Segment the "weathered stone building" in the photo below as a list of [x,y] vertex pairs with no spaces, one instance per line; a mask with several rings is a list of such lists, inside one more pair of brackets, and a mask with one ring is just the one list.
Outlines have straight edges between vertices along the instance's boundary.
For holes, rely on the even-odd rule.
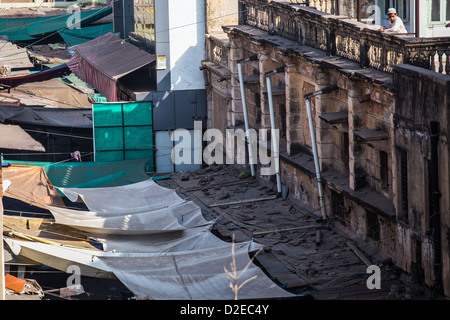
[[[313,158],[312,143],[304,95],[336,84],[334,91],[311,98],[313,120],[328,216],[359,237],[370,242],[392,259],[403,270],[429,287],[440,288],[450,297],[450,180],[448,140],[450,100],[450,76],[445,74],[450,64],[445,64],[444,53],[450,42],[450,38],[426,39],[383,34],[357,21],[285,2],[261,0],[239,0],[239,21],[231,21],[220,30],[211,30],[206,36],[206,59],[202,64],[208,99],[208,127],[224,130],[243,126],[244,119],[237,64],[240,59],[256,55],[257,59],[242,63],[249,126],[256,129],[271,128],[268,99],[272,98],[277,128],[280,132],[280,159],[282,183],[289,188],[289,193],[320,216],[319,190]],[[271,75],[272,97],[268,96],[266,73],[283,66],[284,70]],[[437,52],[439,57],[438,72],[434,71],[434,57]]]

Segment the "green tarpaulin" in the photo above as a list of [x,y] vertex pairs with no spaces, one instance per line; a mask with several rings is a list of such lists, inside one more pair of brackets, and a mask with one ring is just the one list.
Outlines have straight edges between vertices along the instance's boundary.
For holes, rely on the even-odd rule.
[[[43,36],[68,28],[68,20],[76,16],[71,13],[61,15],[37,17],[32,15],[28,17],[0,18],[0,34],[8,36],[9,41],[36,40]],[[79,22],[81,27],[85,26],[106,16],[112,13],[112,6],[103,8],[81,11],[79,14]]]
[[97,38],[106,33],[113,32],[113,23],[106,23],[106,24],[87,26],[82,28],[76,29],[77,28],[71,29],[65,29],[59,32],[60,36],[61,36],[68,47],[81,44],[89,41],[93,39]]
[[35,166],[39,166],[44,168],[48,178],[53,185],[57,187],[85,188],[106,187],[118,186],[130,184],[150,179],[147,173],[151,167],[153,160],[145,159],[136,159],[134,160],[108,162],[64,162],[58,163],[46,162],[16,161],[4,160],[4,162],[9,162],[14,165]]

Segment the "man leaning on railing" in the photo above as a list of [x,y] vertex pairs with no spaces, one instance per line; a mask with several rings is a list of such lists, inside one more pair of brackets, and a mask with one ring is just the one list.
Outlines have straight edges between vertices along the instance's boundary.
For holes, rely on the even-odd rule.
[[398,17],[397,13],[395,8],[389,8],[387,13],[389,18],[388,23],[390,28],[385,27],[381,27],[379,31],[386,32],[403,33],[407,33],[407,31],[405,27],[403,22],[400,17]]

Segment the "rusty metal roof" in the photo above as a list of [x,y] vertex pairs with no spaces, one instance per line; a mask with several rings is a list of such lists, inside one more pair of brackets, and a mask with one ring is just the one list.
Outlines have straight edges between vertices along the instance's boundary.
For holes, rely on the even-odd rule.
[[104,35],[83,44],[72,47],[74,49],[80,54],[83,59],[96,69],[108,77],[116,81],[120,78],[130,73],[151,63],[156,60],[155,55],[149,53],[131,44],[112,33],[108,33]]

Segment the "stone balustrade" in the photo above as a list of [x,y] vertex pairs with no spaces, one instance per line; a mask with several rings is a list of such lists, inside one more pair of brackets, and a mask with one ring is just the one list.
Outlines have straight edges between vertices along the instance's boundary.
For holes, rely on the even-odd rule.
[[265,0],[239,0],[240,10],[240,24],[249,25],[267,31],[271,35],[277,35],[304,45],[325,51],[331,56],[340,56],[360,63],[362,68],[372,67],[392,74],[393,66],[399,64],[409,64],[443,73],[450,73],[450,63],[448,63],[450,50],[450,37],[432,38],[416,38],[410,35],[398,35],[380,32],[378,30],[379,26],[369,25],[350,19],[345,16],[339,16],[319,11],[315,8],[291,3]]

